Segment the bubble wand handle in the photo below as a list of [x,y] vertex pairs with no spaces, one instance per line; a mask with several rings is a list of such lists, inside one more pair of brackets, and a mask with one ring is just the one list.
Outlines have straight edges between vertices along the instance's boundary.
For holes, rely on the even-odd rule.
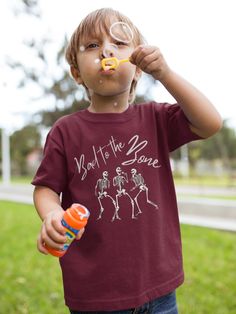
[[125,63],[126,62],[130,62],[130,59],[128,57],[127,59],[123,59],[119,60],[119,64]]

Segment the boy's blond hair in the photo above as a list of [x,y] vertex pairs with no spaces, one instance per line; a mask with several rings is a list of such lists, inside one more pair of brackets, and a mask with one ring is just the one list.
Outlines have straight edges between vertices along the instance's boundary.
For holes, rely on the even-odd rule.
[[[122,14],[120,12],[110,8],[104,8],[92,12],[83,19],[72,35],[70,40],[66,49],[66,59],[69,65],[75,69],[79,69],[77,61],[77,55],[80,44],[82,38],[88,36],[95,37],[100,34],[105,32],[105,33],[109,34],[110,30],[111,20],[114,16],[118,21],[126,23],[131,29],[133,33],[133,38],[132,42],[135,48],[136,46],[146,43],[144,38],[138,29],[131,21],[129,18]],[[135,96],[135,92],[137,83],[137,79],[134,79],[131,85],[129,97],[129,103],[133,103]],[[86,86],[85,86],[88,98],[90,99],[89,91]]]

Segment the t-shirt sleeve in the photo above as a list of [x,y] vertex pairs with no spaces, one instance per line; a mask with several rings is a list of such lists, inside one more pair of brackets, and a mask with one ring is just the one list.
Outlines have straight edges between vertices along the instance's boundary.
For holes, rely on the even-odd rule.
[[67,177],[67,169],[63,139],[57,126],[54,126],[48,134],[44,148],[43,158],[34,178],[32,184],[36,186],[46,186],[50,188],[59,194],[62,192],[65,186]]
[[190,126],[190,124],[181,107],[177,104],[162,104],[162,110],[161,110],[164,117],[165,130],[167,134],[167,138],[169,150],[170,152],[173,151],[183,145],[192,141],[202,139],[201,137],[191,131]]

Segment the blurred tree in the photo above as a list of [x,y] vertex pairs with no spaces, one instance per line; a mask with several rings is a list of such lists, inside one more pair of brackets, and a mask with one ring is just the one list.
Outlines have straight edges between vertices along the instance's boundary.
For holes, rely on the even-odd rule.
[[[44,110],[40,111],[34,115],[33,120],[37,121],[38,125],[49,127],[59,118],[65,115],[87,107],[89,103],[86,99],[84,89],[76,84],[71,77],[69,73],[69,68],[66,64],[64,56],[65,48],[67,44],[67,39],[65,36],[57,49],[48,34],[35,37],[33,33],[31,38],[25,39],[24,44],[30,52],[35,61],[27,64],[18,60],[7,59],[8,65],[15,70],[18,69],[23,73],[18,86],[22,88],[33,83],[41,92],[31,101],[37,101],[40,99],[46,99],[49,105],[50,110]],[[220,133],[205,141],[200,141],[194,142],[188,145],[189,151],[189,160],[193,168],[199,159],[204,158],[211,160],[218,158],[222,159],[226,167],[229,167],[230,160],[236,158],[236,147],[235,142],[236,138],[234,130],[228,127],[226,121]],[[40,7],[40,1],[36,0],[22,0],[18,2],[18,6],[15,10],[15,15],[30,15],[39,20],[42,14]],[[151,89],[157,84],[150,75],[143,74],[142,81],[138,85],[142,84],[142,88],[137,90],[136,102],[139,103],[148,100],[152,94]],[[172,154],[172,158],[179,158],[181,154],[177,151]],[[30,134],[35,135],[37,140],[37,132]],[[22,148],[21,153],[25,152]],[[49,61],[48,55],[51,56]]]
[[203,141],[202,148],[201,157],[203,156],[209,160],[217,158],[222,158],[229,159],[236,158],[236,134],[234,129],[230,128],[227,124],[227,120],[223,121],[223,126],[220,132],[218,133],[213,137],[204,142]]
[[[23,44],[27,47],[35,61],[36,62],[30,62],[30,65],[18,60],[7,59],[7,63],[12,69],[21,71],[23,75],[19,82],[18,87],[22,88],[33,83],[40,91],[39,95],[32,100],[37,101],[40,99],[48,99],[49,108],[53,108],[54,109],[40,111],[34,115],[34,119],[40,124],[47,126],[51,126],[58,118],[64,115],[86,108],[89,103],[85,94],[84,88],[76,84],[69,74],[69,67],[66,63],[64,53],[68,42],[66,37],[64,37],[62,42],[57,49],[54,44],[52,49],[52,41],[46,33],[43,38],[37,37],[28,38]],[[32,15],[39,19],[42,14],[40,8],[40,1],[36,0],[22,0],[18,2],[21,4],[15,11],[17,15]],[[151,90],[156,83],[154,79],[149,75],[143,74],[142,83],[142,91],[138,93],[138,101],[142,101],[147,100]],[[54,57],[51,57],[49,62],[48,54],[52,55],[54,52]],[[53,103],[53,106],[49,105]]]
[[[18,88],[37,87],[38,93],[32,100],[33,103],[43,99],[44,103],[48,103],[48,108],[54,109],[38,111],[32,118],[32,122],[36,125],[50,127],[60,117],[85,108],[90,104],[86,98],[84,88],[77,85],[71,77],[69,72],[69,68],[65,61],[64,53],[68,40],[64,37],[62,43],[56,48],[48,33],[41,36],[36,36],[32,31],[32,37],[24,40],[23,44],[32,59],[31,62],[13,59],[8,56],[5,61],[13,70],[21,73],[21,78],[19,79]],[[32,124],[27,126],[13,134],[11,138],[11,151],[13,160],[18,172],[24,175],[27,171],[25,157],[40,144],[39,133],[39,129]],[[40,21],[42,14],[40,7],[40,1],[36,0],[20,0],[12,9],[17,18],[33,17]],[[152,77],[143,74],[143,86],[142,91],[138,96],[138,101],[142,101],[146,100],[154,83]]]
[[41,137],[37,127],[34,125],[27,125],[20,130],[16,131],[12,134],[10,138],[11,148],[11,158],[14,172],[17,174],[23,175],[27,175],[28,174],[27,161],[26,156],[34,150],[40,150],[41,148]]
[[[0,164],[2,163],[2,137],[0,134]],[[2,130],[0,127],[0,133],[1,135],[2,134]]]
[[[67,85],[69,89],[62,91],[60,84],[61,83],[55,82],[55,86],[52,86],[52,92],[55,88],[55,93],[59,101],[63,101],[63,99],[58,97],[65,97],[65,102],[68,98],[68,105],[61,108],[56,107],[56,109],[52,111],[53,110],[44,110],[37,113],[41,122],[45,126],[50,127],[57,119],[63,116],[86,108],[89,106],[89,102],[86,97],[84,97],[77,99],[72,95],[76,95],[76,90],[81,89],[73,82],[68,82],[73,80],[70,76],[67,78],[65,78],[65,83],[68,79]],[[142,80],[142,93],[137,93],[135,100],[135,103],[140,103],[145,101],[150,100],[151,90],[156,83],[151,76],[144,74]],[[74,88],[69,88],[70,84]],[[65,77],[69,74],[65,73]],[[83,93],[85,93],[84,91],[83,89]]]
[[[236,158],[236,135],[235,130],[231,128],[227,125],[226,119],[223,123],[222,129],[215,135],[206,140],[189,144],[189,149],[193,151],[192,154],[192,160],[199,158],[204,158],[208,160],[222,159],[225,165],[227,165],[230,159]],[[195,150],[197,145],[197,151]],[[191,159],[191,154],[190,157]]]
[[[51,115],[59,118],[59,112],[64,110],[68,111],[72,104],[75,110],[75,106],[74,102],[84,100],[84,91],[80,86],[76,85],[70,76],[68,67],[65,61],[64,54],[65,48],[67,44],[67,39],[62,37],[62,42],[57,44],[56,46],[49,34],[44,34],[40,36],[36,36],[32,31],[32,37],[24,40],[23,45],[32,59],[30,63],[23,60],[7,57],[6,62],[14,71],[18,70],[22,74],[18,84],[18,88],[33,87],[37,92],[31,102],[43,101],[47,104],[51,111],[56,111]],[[40,1],[36,0],[22,0],[17,3],[17,7],[14,7],[14,12],[18,18],[28,16],[28,15],[33,16],[37,19],[41,18],[42,13],[40,9]],[[36,115],[38,123],[48,125],[48,113],[43,111]],[[43,122],[45,118],[46,123]]]
[[[195,141],[188,144],[188,154],[190,166],[194,168],[199,159],[214,160],[221,159],[225,169],[229,174],[232,168],[236,168],[236,134],[235,130],[227,125],[227,121],[225,119],[222,129],[215,135],[203,141]],[[176,160],[181,159],[180,149],[178,149],[170,155]]]
[[40,18],[41,14],[41,12],[40,8],[38,4],[38,0],[22,0],[17,2],[17,7],[15,2],[12,4],[14,5],[12,8],[13,13],[17,16],[23,13],[27,13],[28,14],[33,15],[36,17]]

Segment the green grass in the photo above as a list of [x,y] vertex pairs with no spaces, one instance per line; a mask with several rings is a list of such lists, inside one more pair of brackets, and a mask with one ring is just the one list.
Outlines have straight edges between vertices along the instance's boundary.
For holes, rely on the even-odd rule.
[[182,238],[184,258],[185,274],[185,283],[178,291],[178,300],[180,313],[195,314],[235,314],[236,312],[236,262],[236,233],[225,232],[198,227],[186,226],[185,224],[182,228]]
[[[57,258],[42,255],[36,251],[36,240],[41,224],[33,206],[10,202],[0,201],[1,221],[1,246],[0,267],[1,271],[0,282],[0,314],[69,314],[64,304],[61,274]],[[182,231],[185,271],[186,280],[184,285],[177,290],[178,302],[180,314],[236,314],[236,267],[236,234],[197,227],[182,225]]]
[[231,178],[228,176],[224,175],[219,177],[215,176],[196,176],[184,177],[174,176],[174,178],[175,184],[181,186],[181,185],[194,186],[202,186],[221,187],[236,187],[236,178]]
[[33,179],[33,176],[15,176],[11,178],[12,183],[15,184],[30,184]]
[[10,202],[0,201],[1,223],[1,246],[0,267],[1,271],[0,282],[0,314],[5,314],[9,313],[14,314],[63,314],[68,313],[64,305],[61,274],[57,258],[40,254],[36,248],[36,239],[40,228],[41,222],[32,206]]

